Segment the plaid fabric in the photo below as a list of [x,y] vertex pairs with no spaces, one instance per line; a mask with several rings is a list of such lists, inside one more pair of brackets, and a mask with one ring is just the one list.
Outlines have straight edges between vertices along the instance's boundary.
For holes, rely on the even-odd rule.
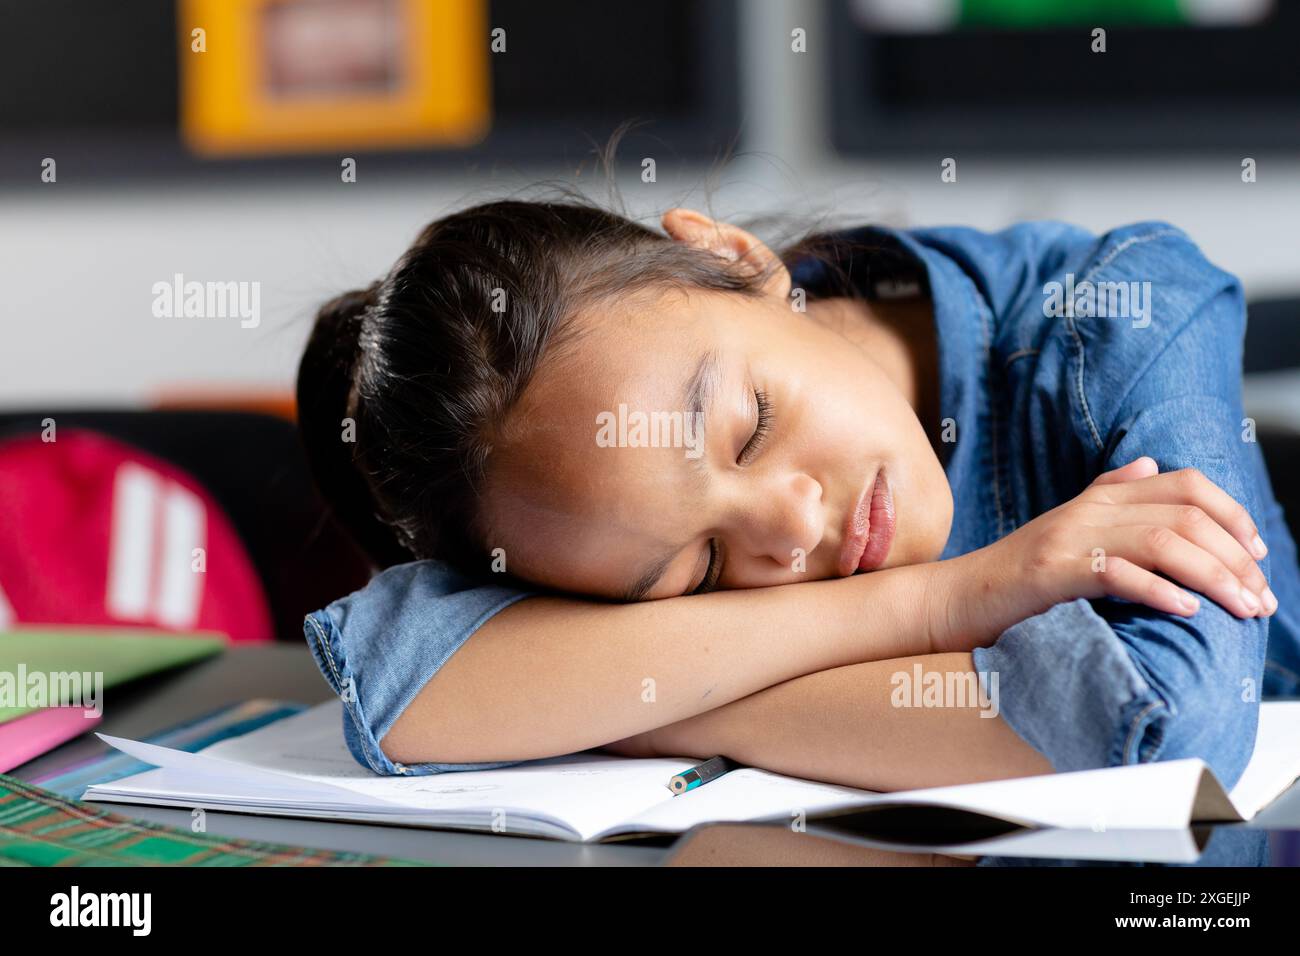
[[218,837],[128,818],[94,809],[6,775],[0,775],[0,866],[202,866],[207,867],[244,866],[428,866],[419,861]]

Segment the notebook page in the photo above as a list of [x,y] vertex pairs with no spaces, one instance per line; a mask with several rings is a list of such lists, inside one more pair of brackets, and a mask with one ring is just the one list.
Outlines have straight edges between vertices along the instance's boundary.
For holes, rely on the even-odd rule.
[[[736,771],[635,818],[615,832],[652,831],[682,831],[703,822],[754,820],[765,816],[789,819],[800,808],[808,815],[881,803],[938,806],[970,810],[1023,825],[1080,829],[1156,829],[1185,827],[1191,822],[1202,775],[1210,772],[1201,760],[1189,759],[876,795],[847,788],[826,786],[824,801],[810,787],[818,785],[756,770]],[[1231,795],[1240,815],[1248,820],[1300,777],[1300,701],[1268,701],[1261,704],[1259,730],[1252,759]],[[843,796],[838,802],[832,798],[835,790]],[[762,779],[762,786],[749,785]]]
[[[350,791],[371,810],[377,801],[388,803],[390,812],[446,814],[500,812],[507,832],[511,814],[564,823],[584,839],[672,796],[667,787],[669,778],[694,764],[690,759],[659,758],[629,759],[610,755],[580,754],[529,762],[515,767],[415,776],[382,776],[360,766],[350,754],[340,732],[342,703],[335,699],[242,736],[218,742],[194,755],[190,767],[202,772],[202,759],[218,761],[225,775],[244,767],[251,781],[269,773],[302,781],[302,806],[320,805],[322,799],[338,804],[319,787]],[[174,767],[179,760],[155,753],[149,761]],[[134,786],[138,780],[129,777],[118,784]]]
[[[102,734],[96,734],[104,741],[124,753],[140,761],[171,770],[174,779],[191,778],[196,791],[219,782],[294,796],[301,801],[330,802],[334,805],[380,803],[375,798],[337,787],[326,777],[306,777],[238,763],[208,756]],[[118,781],[135,783],[142,774],[137,774]]]
[[756,770],[735,771],[635,818],[636,826],[620,827],[617,832],[639,829],[677,831],[703,822],[791,818],[794,812],[803,811],[809,818],[826,812],[887,805],[932,806],[968,810],[1022,825],[1092,829],[1187,827],[1191,817],[1191,809],[1205,765],[1194,759],[893,793],[875,793],[811,783]]
[[249,777],[235,777],[195,772],[191,769],[173,766],[155,768],[120,780],[94,785],[87,789],[83,799],[108,801],[169,802],[192,807],[250,809],[270,808],[298,809],[308,802],[314,807],[328,808],[335,812],[369,812],[381,818],[393,815],[379,806],[368,806],[351,794],[344,794],[342,800],[334,800],[332,795],[321,790],[305,798],[302,786],[285,787],[266,785]]
[[1249,820],[1286,790],[1300,775],[1300,701],[1267,701],[1260,706],[1259,726],[1252,758],[1230,795],[1233,803],[1243,818]]
[[792,820],[797,812],[808,818],[839,807],[865,805],[878,796],[868,791],[794,778],[755,768],[744,768],[735,770],[683,794],[672,797],[627,820],[604,835],[628,832],[683,832],[698,824],[710,822],[730,822],[778,819]]
[[[233,775],[227,788],[236,790],[240,773],[248,783],[288,790],[305,807],[347,806],[350,801],[373,812],[424,814],[455,821],[457,814],[501,813],[508,833],[510,815],[559,823],[584,838],[641,830],[679,832],[702,822],[788,818],[799,809],[809,816],[881,803],[956,807],[1027,825],[1093,829],[1186,827],[1205,767],[1200,760],[1185,760],[881,795],[797,779],[750,768],[735,771],[681,797],[672,797],[665,786],[669,777],[696,763],[689,759],[629,759],[591,753],[553,758],[501,769],[406,777],[382,777],[358,765],[348,752],[340,731],[341,702],[331,701],[240,737],[224,740],[194,755],[157,747],[149,762],[174,766],[181,763],[204,778]],[[1264,703],[1255,758],[1233,793],[1244,816],[1250,816],[1291,782],[1300,754],[1300,702]],[[113,739],[114,745],[133,753],[150,745]],[[145,774],[119,782],[132,787]],[[211,784],[197,778],[195,789]]]

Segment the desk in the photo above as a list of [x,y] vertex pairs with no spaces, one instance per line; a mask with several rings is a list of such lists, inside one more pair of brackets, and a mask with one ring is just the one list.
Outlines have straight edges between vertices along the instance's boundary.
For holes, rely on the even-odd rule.
[[[327,822],[207,811],[207,832],[224,836],[433,861],[451,865],[560,866],[632,866],[733,864],[804,865],[921,865],[950,862],[949,858],[932,859],[930,854],[839,844],[822,828],[794,848],[784,824],[703,826],[680,838],[627,844],[587,845],[521,837],[377,825]],[[332,696],[305,646],[290,644],[229,647],[224,653],[191,666],[107,690],[101,732],[139,740],[225,706],[258,697],[315,704]],[[1292,865],[1300,865],[1300,787],[1299,783],[1258,817],[1250,828],[1274,830],[1275,849],[1284,849]],[[89,733],[13,770],[11,775],[27,781],[62,771],[111,749]],[[190,813],[183,809],[98,803],[97,807],[119,814],[189,829]],[[1220,826],[1216,832],[1241,828]],[[1075,847],[1080,834],[1071,834]]]
[[[601,865],[658,865],[667,853],[664,847],[571,844],[531,838],[376,825],[342,823],[206,811],[206,828],[210,834],[338,850],[434,861],[455,865]],[[254,646],[232,645],[219,655],[193,665],[105,691],[104,719],[97,732],[139,740],[219,708],[258,697],[315,704],[333,697],[305,645],[283,644]],[[90,733],[11,771],[12,776],[28,781],[72,767],[89,757],[110,752],[111,748]],[[181,809],[95,802],[97,809],[189,829],[191,812]]]

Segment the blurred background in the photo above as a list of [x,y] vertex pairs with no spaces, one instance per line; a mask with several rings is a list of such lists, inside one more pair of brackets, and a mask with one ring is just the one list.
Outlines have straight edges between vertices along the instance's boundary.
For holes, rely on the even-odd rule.
[[[387,268],[425,222],[465,203],[554,178],[603,191],[592,151],[624,120],[640,122],[620,146],[614,171],[631,212],[648,217],[677,203],[708,203],[721,215],[785,214],[995,228],[1023,218],[1059,217],[1098,230],[1145,218],[1167,219],[1189,231],[1214,261],[1241,276],[1256,301],[1300,295],[1300,3],[1247,0],[668,0],[649,4],[572,0],[223,0],[31,3],[0,0],[0,271],[5,338],[0,350],[0,407],[143,402],[207,395],[284,393],[315,306],[330,294],[368,282]],[[190,280],[260,282],[261,323],[154,317],[152,286],[178,273]],[[957,182],[940,182],[940,162],[957,159]],[[356,159],[355,183],[341,181],[345,157]],[[1257,161],[1256,182],[1241,181],[1246,158]],[[641,181],[646,158],[655,160],[655,183]],[[1097,26],[1106,29],[1104,53],[1092,51]],[[43,181],[45,159],[56,161],[56,182]],[[195,52],[195,29],[205,31],[206,51]]]
[[[694,204],[725,217],[779,216],[899,225],[966,224],[992,230],[1021,219],[1062,218],[1098,231],[1142,219],[1168,219],[1190,233],[1213,261],[1243,278],[1251,301],[1246,408],[1274,433],[1300,432],[1300,3],[1272,0],[666,0],[649,3],[506,0],[67,0],[54,5],[0,0],[0,433],[31,430],[48,416],[113,433],[199,475],[234,519],[265,581],[287,554],[265,549],[319,526],[308,508],[295,535],[274,537],[265,521],[311,493],[297,462],[276,506],[248,501],[275,448],[292,446],[292,384],[300,350],[321,301],[380,276],[428,221],[466,204],[555,179],[604,196],[607,183],[594,151],[631,120],[610,171],[631,214],[651,220],[673,205]],[[179,280],[258,285],[259,320],[157,314],[155,286]],[[330,584],[321,592],[272,602],[282,636]],[[271,412],[277,428],[243,419],[184,417],[191,410]],[[956,181],[941,181],[941,163],[956,160]]]

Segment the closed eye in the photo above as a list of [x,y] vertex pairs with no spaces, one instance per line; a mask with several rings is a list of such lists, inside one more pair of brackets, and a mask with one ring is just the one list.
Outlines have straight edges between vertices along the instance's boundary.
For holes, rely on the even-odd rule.
[[[755,395],[757,410],[756,424],[753,432],[738,456],[737,463],[741,465],[747,464],[755,458],[764,445],[771,431],[774,418],[772,404],[765,391],[755,389]],[[714,538],[709,541],[709,562],[704,576],[700,584],[688,593],[692,595],[707,593],[715,589],[721,574],[723,565],[722,551],[718,539]]]
[[737,463],[743,465],[747,464],[755,458],[763,446],[770,432],[773,420],[772,404],[764,391],[755,389],[755,395],[757,406],[757,419],[754,431],[738,456]]
[[708,566],[700,584],[688,593],[692,595],[708,593],[716,587],[722,568],[722,561],[721,550],[718,539],[714,538],[709,541],[710,554]]

